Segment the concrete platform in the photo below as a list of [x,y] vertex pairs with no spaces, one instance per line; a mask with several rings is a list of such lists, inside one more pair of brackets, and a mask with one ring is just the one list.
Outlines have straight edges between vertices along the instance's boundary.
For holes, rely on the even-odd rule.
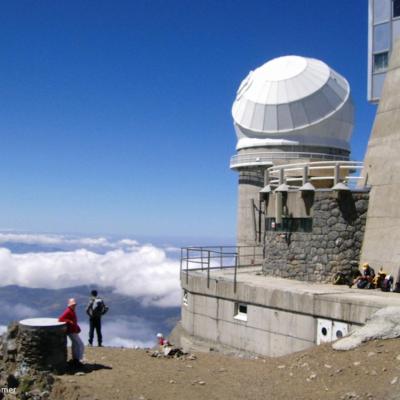
[[[346,333],[356,326],[363,325],[368,317],[378,310],[388,306],[400,306],[400,294],[375,290],[359,289],[341,285],[320,284],[263,276],[259,267],[240,270],[237,276],[236,293],[234,289],[234,270],[212,270],[208,283],[206,271],[191,271],[187,279],[185,271],[181,277],[181,283],[186,295],[185,303],[182,307],[182,326],[188,335],[204,340],[252,353],[272,356],[286,354],[313,346],[321,339],[320,329],[326,327],[329,333],[338,327]],[[246,315],[238,315],[238,307],[242,303],[246,308]],[[322,341],[330,341],[330,338],[322,337]]]

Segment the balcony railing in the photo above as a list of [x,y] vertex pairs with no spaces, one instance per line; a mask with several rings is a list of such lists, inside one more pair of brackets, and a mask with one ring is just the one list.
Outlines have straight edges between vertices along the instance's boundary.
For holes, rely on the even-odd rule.
[[288,160],[301,159],[325,161],[348,161],[349,157],[347,156],[336,154],[319,153],[309,152],[254,152],[256,153],[239,154],[232,156],[230,162],[230,168],[235,169],[240,167],[273,165],[275,160]]
[[207,286],[209,288],[211,271],[216,270],[233,269],[234,273],[234,291],[236,292],[238,268],[261,266],[263,261],[263,251],[261,246],[254,245],[252,246],[220,246],[198,247],[187,247],[181,248],[181,257],[180,264],[181,278],[183,277],[182,273],[185,274],[186,283],[188,283],[190,273],[202,271],[206,273],[207,277]]
[[350,188],[361,187],[359,183],[364,179],[362,174],[363,168],[363,162],[353,161],[322,161],[318,162],[314,162],[282,165],[269,168],[267,172],[267,184],[273,188],[285,182],[291,189],[295,190],[309,182],[320,188],[323,181],[323,187],[332,188],[340,182],[344,183]]

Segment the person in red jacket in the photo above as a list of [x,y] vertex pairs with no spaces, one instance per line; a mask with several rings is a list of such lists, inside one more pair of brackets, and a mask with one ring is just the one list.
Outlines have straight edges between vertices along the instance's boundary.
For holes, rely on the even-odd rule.
[[63,313],[59,318],[59,322],[65,322],[67,325],[67,334],[71,341],[72,345],[72,352],[73,364],[76,366],[82,366],[81,360],[83,359],[84,349],[84,345],[82,341],[79,336],[81,330],[77,322],[77,316],[75,310],[77,304],[74,298],[70,298],[68,302],[68,306]]

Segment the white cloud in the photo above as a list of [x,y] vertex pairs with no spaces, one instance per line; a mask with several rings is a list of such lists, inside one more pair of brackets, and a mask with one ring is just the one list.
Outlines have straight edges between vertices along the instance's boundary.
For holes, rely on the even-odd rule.
[[1,335],[7,331],[7,326],[3,325],[0,325],[0,335]]
[[46,252],[16,254],[5,248],[0,248],[0,278],[1,286],[14,285],[35,288],[51,288],[56,289],[88,284],[95,284],[99,286],[111,286],[119,293],[141,299],[143,304],[161,307],[178,306],[180,302],[179,262],[168,258],[164,250],[151,245],[143,245],[128,249],[115,249],[99,254],[87,249],[80,249],[72,251]]
[[13,305],[7,302],[0,301],[0,308],[2,315],[1,314],[2,319],[9,320],[17,320],[35,317],[39,315],[37,310],[26,305],[19,303]]
[[114,242],[104,237],[76,237],[52,234],[40,234],[20,233],[0,232],[0,243],[16,243],[36,245],[69,247],[82,248],[88,247],[93,248],[93,247],[100,248],[115,248],[134,247],[138,245],[138,241],[131,239],[124,239]]

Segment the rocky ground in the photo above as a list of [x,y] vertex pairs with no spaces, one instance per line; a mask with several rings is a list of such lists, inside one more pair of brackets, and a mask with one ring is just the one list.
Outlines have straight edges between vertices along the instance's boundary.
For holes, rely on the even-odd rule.
[[215,353],[205,353],[197,354],[193,357],[176,359],[155,358],[144,350],[105,348],[88,348],[86,354],[86,366],[83,371],[60,376],[56,380],[51,396],[52,400],[174,400],[178,399],[203,400],[265,399],[326,400],[347,400],[366,399],[387,400],[400,399],[400,339],[371,341],[354,350],[346,351],[334,351],[330,345],[325,345],[306,351],[278,358],[238,359]]

